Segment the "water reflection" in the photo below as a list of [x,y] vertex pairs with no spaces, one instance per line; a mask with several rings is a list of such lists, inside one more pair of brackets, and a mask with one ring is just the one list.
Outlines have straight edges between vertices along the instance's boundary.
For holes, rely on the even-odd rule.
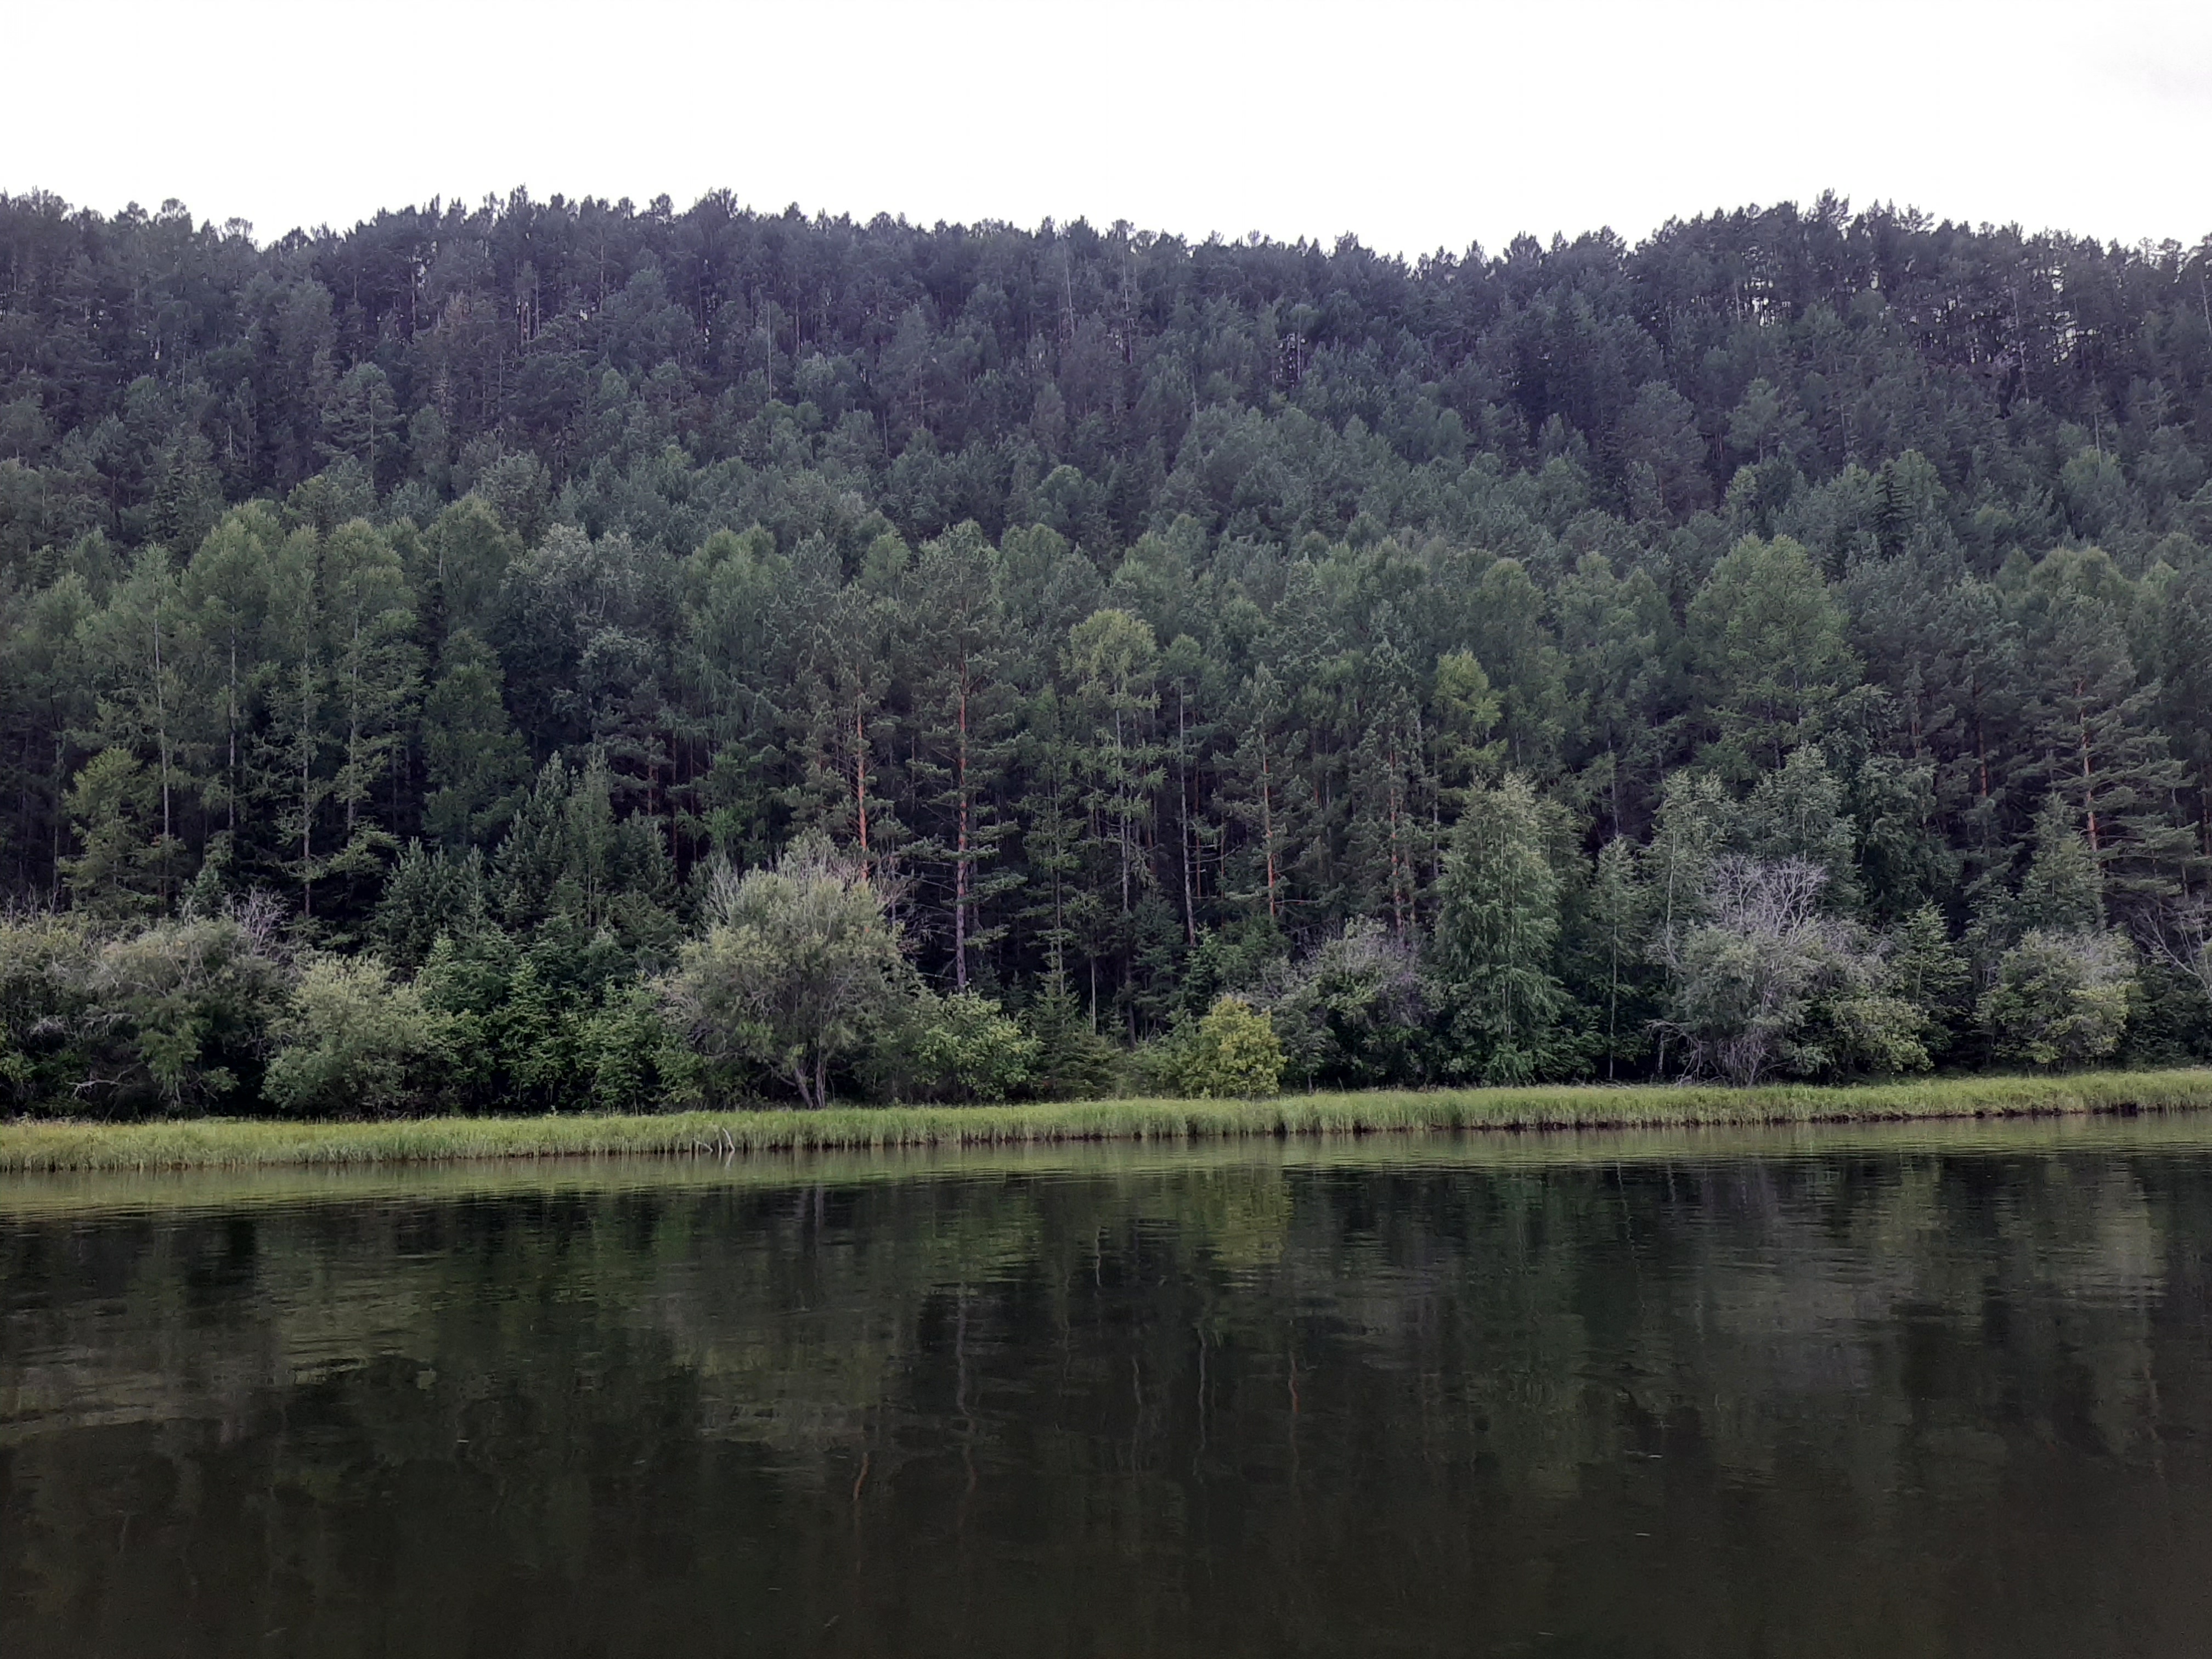
[[1735,1655],[2178,1653],[2212,1645],[2211,1333],[2202,1240],[2212,1236],[2212,1129],[2179,1121],[1928,1132],[1541,1138],[369,1174],[16,1181],[0,1186],[0,1642],[9,1655],[303,1653],[1340,1654],[1355,1652]]

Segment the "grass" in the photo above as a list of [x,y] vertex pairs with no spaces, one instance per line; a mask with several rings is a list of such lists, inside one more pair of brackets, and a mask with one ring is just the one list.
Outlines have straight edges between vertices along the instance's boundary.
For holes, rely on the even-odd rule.
[[2176,1111],[2212,1108],[2212,1068],[2047,1077],[1971,1077],[1833,1087],[1786,1085],[1751,1088],[1586,1085],[1299,1095],[1264,1101],[1120,1100],[969,1108],[900,1107],[630,1115],[425,1119],[364,1122],[195,1120],[124,1124],[27,1121],[0,1124],[0,1173],[439,1163],[456,1160],[767,1152],[1119,1141],[1152,1144],[1271,1137],[1445,1131],[1598,1129],[1841,1123]]

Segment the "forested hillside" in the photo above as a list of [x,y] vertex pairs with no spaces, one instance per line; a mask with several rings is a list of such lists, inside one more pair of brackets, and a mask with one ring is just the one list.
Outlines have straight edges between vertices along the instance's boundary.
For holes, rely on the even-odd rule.
[[[1406,262],[1359,247],[758,215],[716,195],[688,209],[514,198],[255,243],[170,206],[106,219],[41,196],[0,198],[0,868],[15,909],[0,939],[0,1082],[18,1108],[107,1110],[641,1103],[677,1094],[1063,1091],[1105,1086],[1119,1067],[1174,1087],[1201,1017],[1233,993],[1268,1017],[1291,1083],[1855,1073],[2212,1053],[2204,902],[2212,795],[2212,245],[2126,249],[1818,202],[1674,222],[1637,247],[1605,234]],[[887,912],[903,1002],[794,1062],[714,999],[713,964],[818,889]]]

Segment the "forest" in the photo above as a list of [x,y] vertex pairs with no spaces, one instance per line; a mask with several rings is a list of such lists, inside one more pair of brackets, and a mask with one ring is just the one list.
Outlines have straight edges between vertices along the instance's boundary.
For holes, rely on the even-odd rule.
[[1636,246],[1605,232],[1408,260],[1340,242],[1192,241],[1118,225],[939,225],[515,195],[258,241],[173,204],[106,216],[33,193],[0,205],[0,1109],[23,1115],[383,1114],[1571,1080],[1814,1079],[2195,1061],[2212,1048],[2212,243],[2126,247],[1822,199],[1676,220]]

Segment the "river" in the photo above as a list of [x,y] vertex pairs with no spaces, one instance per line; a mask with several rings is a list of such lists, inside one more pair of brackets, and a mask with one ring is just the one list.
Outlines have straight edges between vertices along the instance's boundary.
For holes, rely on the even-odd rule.
[[1407,1137],[1232,1146],[0,1180],[0,1651],[11,1659],[153,1656],[1081,1655],[2171,1656],[2212,1648],[2212,1119],[2180,1117],[1818,1131]]

